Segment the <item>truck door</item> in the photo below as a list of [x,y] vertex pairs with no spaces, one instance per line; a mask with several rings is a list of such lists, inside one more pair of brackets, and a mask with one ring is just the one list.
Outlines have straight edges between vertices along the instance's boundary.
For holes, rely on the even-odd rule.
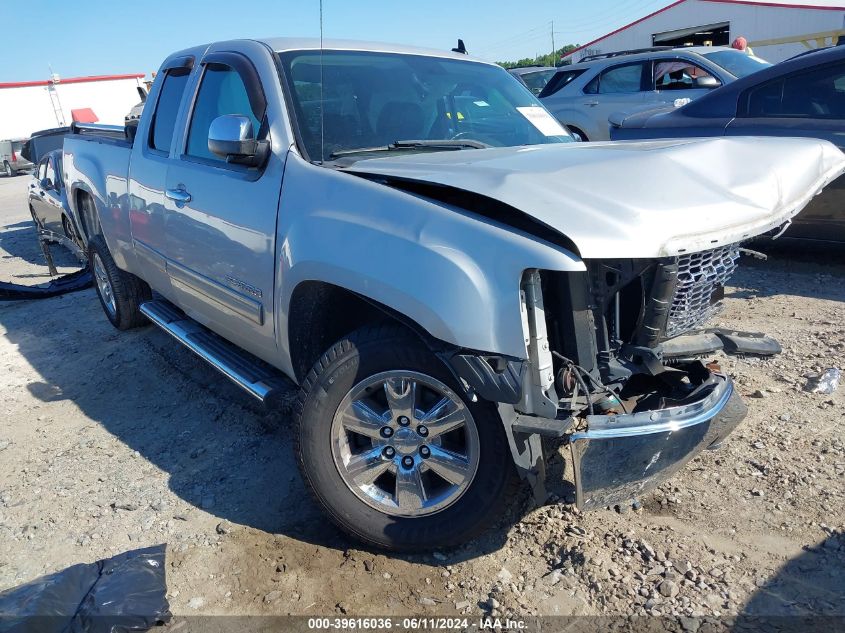
[[164,189],[178,117],[190,78],[193,57],[171,59],[171,65],[162,68],[158,86],[145,107],[150,108],[148,128],[140,128],[134,144],[129,170],[128,199],[109,201],[117,209],[128,208],[132,246],[140,276],[162,292],[169,293],[169,280],[166,270],[165,249],[165,203]]
[[192,317],[249,351],[266,358],[275,348],[273,310],[276,222],[286,148],[273,148],[267,161],[258,168],[234,164],[210,151],[208,145],[209,126],[218,117],[225,115],[248,116],[258,139],[269,139],[266,94],[276,94],[262,88],[262,78],[248,57],[235,52],[211,52],[202,59],[194,103],[185,116],[184,135],[168,169],[165,191],[165,233],[168,274],[179,304]]

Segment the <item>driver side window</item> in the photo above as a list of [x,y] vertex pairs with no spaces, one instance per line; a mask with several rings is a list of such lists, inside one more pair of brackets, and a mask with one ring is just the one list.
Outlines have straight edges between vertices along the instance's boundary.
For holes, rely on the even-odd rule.
[[221,63],[207,64],[204,71],[190,124],[186,152],[188,156],[225,163],[225,159],[212,153],[208,148],[208,134],[210,125],[215,118],[225,115],[239,115],[249,117],[252,122],[254,135],[258,136],[261,122],[251,106],[246,86],[239,73],[234,69]]
[[676,59],[674,60],[655,60],[654,65],[654,82],[655,90],[660,91],[683,90],[692,90],[698,88],[698,80],[704,78],[713,78],[713,75],[699,66],[686,60]]

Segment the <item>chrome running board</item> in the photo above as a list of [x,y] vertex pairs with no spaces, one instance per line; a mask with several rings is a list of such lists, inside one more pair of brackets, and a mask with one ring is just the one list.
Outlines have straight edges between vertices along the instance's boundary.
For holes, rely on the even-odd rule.
[[147,318],[251,395],[262,402],[267,403],[281,392],[289,391],[293,386],[279,371],[220,337],[186,315],[180,310],[165,300],[158,299],[141,304],[140,310]]

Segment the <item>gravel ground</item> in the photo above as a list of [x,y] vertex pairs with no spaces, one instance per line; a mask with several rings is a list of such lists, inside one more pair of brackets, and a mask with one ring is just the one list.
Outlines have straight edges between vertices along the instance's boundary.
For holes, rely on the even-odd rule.
[[[92,289],[48,300],[0,304],[0,591],[74,564],[157,543],[168,543],[168,594],[174,614],[433,615],[675,614],[686,631],[698,631],[704,618],[742,613],[774,615],[845,614],[845,385],[831,395],[806,392],[807,376],[829,367],[845,368],[845,260],[786,253],[764,262],[745,262],[733,282],[719,325],[774,334],[784,346],[784,354],[769,360],[715,357],[736,380],[751,413],[721,450],[700,455],[669,483],[642,499],[642,509],[621,514],[609,511],[580,514],[553,496],[547,505],[531,508],[528,498],[483,539],[457,551],[401,558],[363,550],[332,528],[306,495],[292,456],[288,412],[264,413],[224,379],[152,327],[120,334],[107,323]],[[25,203],[26,176],[0,181],[0,279],[29,283],[44,281],[44,273]],[[553,495],[566,496],[563,484],[549,483]]]

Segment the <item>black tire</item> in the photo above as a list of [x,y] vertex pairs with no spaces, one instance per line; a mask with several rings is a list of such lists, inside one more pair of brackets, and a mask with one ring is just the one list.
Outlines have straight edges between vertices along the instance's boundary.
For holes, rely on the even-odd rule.
[[4,171],[6,176],[8,177],[12,177],[16,175],[15,171],[7,161],[4,161]]
[[570,125],[565,126],[570,133],[574,136],[580,137],[581,142],[589,142],[589,139],[585,133],[580,128]]
[[67,238],[78,246],[82,247],[81,239],[79,237],[76,231],[72,222],[68,216],[63,214],[62,217],[62,226],[64,234]]
[[[446,366],[412,333],[400,326],[388,324],[362,328],[334,344],[312,368],[303,382],[295,412],[295,452],[302,475],[313,496],[335,524],[355,538],[376,547],[405,552],[454,547],[471,540],[500,518],[517,488],[518,480],[503,426],[495,405],[485,401],[469,402]],[[475,475],[461,496],[441,510],[419,517],[396,517],[370,506],[352,492],[340,474],[332,453],[332,421],[343,400],[353,387],[370,376],[393,370],[411,371],[431,377],[447,386],[463,403],[470,413],[478,433],[479,459]]]
[[[94,286],[101,304],[107,317],[114,327],[120,330],[126,330],[138,327],[149,323],[139,309],[141,304],[151,299],[151,291],[148,285],[137,277],[118,268],[114,261],[102,236],[96,235],[89,243],[89,265],[94,275]],[[108,301],[98,280],[98,272],[104,273],[109,284],[113,298],[113,302]]]

